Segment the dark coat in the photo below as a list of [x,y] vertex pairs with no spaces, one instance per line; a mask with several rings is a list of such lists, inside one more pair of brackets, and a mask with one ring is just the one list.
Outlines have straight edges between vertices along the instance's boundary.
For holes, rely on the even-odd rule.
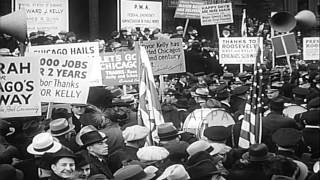
[[89,152],[85,150],[85,151],[80,152],[83,153],[84,157],[89,160],[91,171],[90,169],[90,174],[92,175],[99,174],[103,174],[108,178],[113,178],[113,174],[110,169],[108,165],[107,158],[104,158],[104,161],[101,161],[96,157],[90,154],[89,153]]
[[204,58],[203,59],[201,51],[193,50],[186,52],[185,55],[186,67],[186,71],[191,73],[204,72],[205,72],[206,68],[206,66]]
[[310,110],[303,113],[297,114],[294,117],[294,118],[298,124],[299,124],[300,128],[304,128],[306,124],[307,125],[320,125],[320,110]]
[[75,124],[75,130],[77,134],[80,130],[82,126],[80,121],[79,120],[76,116],[75,117],[73,113],[72,118],[72,122],[74,126]]
[[282,114],[279,114],[275,112],[271,111],[267,116],[262,118],[262,142],[266,144],[268,147],[270,152],[275,152],[275,145],[272,141],[272,134],[277,130],[281,128],[291,128],[298,129],[298,127],[294,119],[286,117]]
[[137,153],[138,150],[139,149],[131,146],[125,146],[124,150],[127,156],[128,160],[139,160],[139,158],[138,158],[136,153]]
[[231,109],[231,113],[234,113],[239,112],[240,114],[244,114],[245,107],[246,101],[246,100],[237,96],[233,95],[232,94],[230,101]]

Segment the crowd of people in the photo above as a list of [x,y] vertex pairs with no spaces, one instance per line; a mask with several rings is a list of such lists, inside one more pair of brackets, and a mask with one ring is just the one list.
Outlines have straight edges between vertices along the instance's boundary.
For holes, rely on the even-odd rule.
[[[262,67],[262,83],[261,112],[263,113],[261,142],[246,148],[239,146],[239,139],[247,101],[253,79],[253,67],[246,66],[243,73],[233,67],[219,64],[219,53],[213,42],[199,35],[195,28],[188,28],[185,36],[183,26],[177,26],[175,34],[162,33],[159,28],[154,30],[137,28],[128,33],[128,30],[113,31],[109,40],[98,39],[100,52],[108,52],[132,49],[135,42],[171,38],[183,38],[186,61],[186,73],[172,74],[165,76],[165,89],[160,89],[160,80],[156,77],[161,105],[164,123],[157,125],[153,132],[141,125],[138,114],[139,90],[138,85],[132,85],[125,90],[120,87],[90,87],[87,104],[55,104],[51,114],[44,103],[43,116],[33,117],[5,118],[0,120],[0,180],[31,180],[44,179],[55,180],[62,179],[85,180],[104,179],[127,180],[238,180],[250,179],[273,180],[312,180],[319,179],[320,171],[320,82],[319,63],[304,63],[296,61],[292,72],[285,66],[275,66],[271,64],[270,47],[270,26],[255,19],[248,19],[248,36],[262,36],[264,40],[264,63]],[[185,120],[197,110],[206,108],[217,109],[232,117],[233,125],[206,126],[200,119],[199,127],[186,127]],[[47,35],[42,31],[30,33],[29,38],[30,45],[41,45],[65,43],[88,42],[77,38],[74,32],[60,32],[57,36]],[[1,54],[19,55],[19,45],[11,36],[3,35],[0,39]],[[230,37],[234,32],[230,26],[225,26],[222,31],[223,36]]]

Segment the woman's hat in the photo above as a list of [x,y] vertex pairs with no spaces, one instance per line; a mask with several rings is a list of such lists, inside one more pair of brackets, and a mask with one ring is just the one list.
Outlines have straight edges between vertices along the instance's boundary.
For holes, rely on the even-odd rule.
[[60,136],[65,134],[73,130],[74,130],[75,126],[73,124],[69,124],[68,120],[65,118],[58,118],[60,119],[56,119],[50,122],[49,127],[50,128],[49,131],[52,135],[53,136]]
[[172,123],[164,123],[157,126],[157,128],[158,138],[159,136],[160,141],[165,141],[173,139],[177,137],[181,134]]
[[268,152],[268,148],[265,144],[261,143],[262,144],[254,144],[250,146],[249,151],[243,154],[242,157],[244,159],[249,161],[258,162],[269,160],[272,157],[274,157],[274,154]]
[[59,142],[55,141],[50,133],[45,132],[37,135],[33,138],[32,142],[27,148],[27,152],[34,155],[42,155],[46,152],[51,152],[53,153],[58,151],[62,146]]
[[114,180],[149,180],[156,176],[156,174],[152,173],[146,173],[140,165],[128,165],[119,169],[115,172],[113,176],[114,176]]
[[88,132],[80,136],[80,138],[83,144],[83,147],[86,147],[95,143],[100,142],[107,138],[107,136],[103,133],[99,131],[91,131],[89,132]]

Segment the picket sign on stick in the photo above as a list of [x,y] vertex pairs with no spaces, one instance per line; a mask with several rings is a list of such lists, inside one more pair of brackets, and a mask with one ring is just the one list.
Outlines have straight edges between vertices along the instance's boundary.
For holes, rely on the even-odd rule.
[[281,39],[282,45],[283,45],[286,56],[286,59],[289,66],[290,72],[291,73],[292,73],[292,69],[290,61],[290,56],[287,51],[286,44],[282,35]]
[[216,29],[218,40],[220,37],[220,35],[219,24],[216,24]]
[[54,103],[50,102],[48,104],[47,110],[46,119],[50,119],[52,114],[52,108],[53,104]]
[[183,39],[185,37],[187,29],[189,22],[189,18],[187,18],[185,25],[183,35]]

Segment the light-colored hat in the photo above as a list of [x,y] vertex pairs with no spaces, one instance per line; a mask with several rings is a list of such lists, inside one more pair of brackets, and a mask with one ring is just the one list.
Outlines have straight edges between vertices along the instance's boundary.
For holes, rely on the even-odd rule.
[[163,179],[170,180],[186,180],[190,179],[190,177],[188,173],[184,167],[183,165],[179,164],[175,164],[166,168],[165,170],[160,177],[157,178],[157,180],[165,180]]
[[50,122],[49,127],[50,127],[49,131],[52,135],[53,136],[60,136],[65,134],[73,130],[75,127],[73,124],[69,124],[68,120],[65,118],[58,118],[60,119],[56,119]]
[[32,142],[27,148],[27,152],[31,154],[38,155],[42,155],[46,152],[54,153],[61,149],[62,145],[58,142],[54,140],[51,134],[47,132],[45,132],[37,135],[33,138]]
[[205,87],[204,88],[202,87],[200,88],[198,88],[194,91],[196,92],[191,92],[191,95],[194,97],[199,97],[197,96],[204,97],[211,97],[209,94],[209,89]]
[[149,132],[150,132],[149,129],[143,126],[137,125],[132,125],[134,126],[130,126],[125,129],[122,134],[123,134],[124,140],[128,142],[142,139],[148,136]]
[[183,27],[181,26],[177,26],[176,29],[176,31],[182,31],[183,29]]
[[155,146],[147,146],[145,147],[139,148],[139,150],[137,152],[137,157],[142,161],[159,161],[164,159],[168,157],[169,153],[169,151],[163,147]]
[[200,141],[195,141],[194,143],[190,144],[188,148],[186,150],[189,155],[189,157],[190,157],[198,152],[202,151],[206,151],[212,155],[211,153],[212,153],[214,149],[208,142],[203,140],[198,140]]

